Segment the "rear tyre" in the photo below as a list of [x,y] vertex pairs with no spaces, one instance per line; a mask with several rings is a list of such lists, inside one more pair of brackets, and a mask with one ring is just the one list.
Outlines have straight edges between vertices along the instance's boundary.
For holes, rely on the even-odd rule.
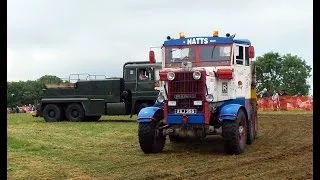
[[249,144],[249,145],[253,143],[256,138],[257,132],[257,118],[256,114],[254,114],[251,117],[251,119],[252,120],[248,121],[247,140],[247,144]]
[[75,103],[68,105],[68,106],[65,111],[67,119],[70,121],[75,122],[79,122],[84,120],[84,110],[81,105]]
[[253,143],[255,138],[254,137],[254,120],[252,119],[250,120],[248,120],[248,124],[247,135],[247,144],[249,144],[249,145]]
[[237,119],[233,121],[231,120],[225,120],[224,119],[222,128],[223,132],[223,135],[222,133],[225,143],[225,149],[226,153],[231,154],[241,154],[244,150],[246,146],[247,138],[247,120],[245,114],[245,113],[241,108],[238,112]]
[[62,112],[60,107],[58,105],[54,104],[49,104],[47,105],[46,105],[43,111],[43,116],[45,121],[48,122],[56,122],[61,120],[61,112]]
[[139,142],[141,149],[145,154],[154,153],[158,153],[162,151],[164,147],[166,138],[162,133],[162,131],[158,129],[159,125],[159,123],[150,122],[147,122],[143,123],[139,123],[139,127],[138,132]]
[[257,113],[256,108],[255,104],[256,105],[255,103],[253,107],[252,110],[251,119],[248,124],[248,133],[247,131],[248,135],[247,144],[252,144],[256,138],[257,132]]

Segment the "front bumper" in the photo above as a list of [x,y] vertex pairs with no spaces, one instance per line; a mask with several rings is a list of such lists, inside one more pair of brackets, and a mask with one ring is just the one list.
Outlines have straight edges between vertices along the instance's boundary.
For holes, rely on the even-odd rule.
[[168,114],[167,118],[167,122],[169,125],[178,124],[205,124],[205,119],[204,114],[200,113],[196,114],[188,114],[184,115],[180,114]]

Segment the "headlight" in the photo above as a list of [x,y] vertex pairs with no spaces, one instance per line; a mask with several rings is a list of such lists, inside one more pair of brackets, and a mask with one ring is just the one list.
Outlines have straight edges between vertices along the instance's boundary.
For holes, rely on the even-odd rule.
[[201,100],[197,100],[192,103],[196,106],[201,106],[202,105],[202,101]]
[[176,101],[168,101],[168,106],[176,106]]
[[214,98],[212,94],[208,94],[207,96],[206,94],[206,101],[209,102],[213,102]]
[[175,76],[175,73],[173,72],[168,72],[167,75],[167,79],[171,81],[174,80]]
[[199,80],[201,77],[201,72],[197,71],[194,71],[193,73],[193,77],[195,80]]
[[157,101],[160,103],[164,102],[165,99],[163,95],[162,94],[157,97]]

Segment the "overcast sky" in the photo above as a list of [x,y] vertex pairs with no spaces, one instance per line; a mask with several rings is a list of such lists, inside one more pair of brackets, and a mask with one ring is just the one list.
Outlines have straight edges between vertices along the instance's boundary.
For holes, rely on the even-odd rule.
[[[105,0],[8,0],[8,18],[8,65],[7,69],[8,81],[35,80],[46,74],[53,75],[64,78],[73,73],[103,74],[109,76],[122,76],[122,64],[127,61],[138,61],[147,60],[149,48],[153,46],[160,46],[168,34],[176,38],[181,30],[188,36],[211,36],[214,29],[218,29],[221,35],[236,33],[238,38],[249,38],[255,47],[256,57],[272,50],[281,54],[289,53],[302,57],[307,63],[313,67],[313,47],[312,43],[313,37],[313,19],[312,0],[274,0],[264,1],[250,0],[240,1],[236,0],[224,1],[202,0],[197,1],[167,0],[156,1],[138,0],[109,1]],[[311,78],[308,83],[313,84]]]

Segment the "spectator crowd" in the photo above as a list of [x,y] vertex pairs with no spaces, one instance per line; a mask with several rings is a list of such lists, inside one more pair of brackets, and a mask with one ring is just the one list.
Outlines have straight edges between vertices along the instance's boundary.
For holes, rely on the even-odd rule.
[[274,91],[272,95],[270,96],[267,89],[266,88],[262,90],[262,91],[258,93],[258,109],[266,111],[267,110],[279,111],[296,110],[300,109],[303,110],[308,111],[312,111],[313,109],[313,97],[311,96],[296,96],[298,95],[290,96],[286,94],[285,90],[280,90],[279,92],[275,91]]
[[8,107],[7,109],[7,113],[35,113],[36,109],[36,105],[29,104],[27,105],[17,105],[14,107]]

